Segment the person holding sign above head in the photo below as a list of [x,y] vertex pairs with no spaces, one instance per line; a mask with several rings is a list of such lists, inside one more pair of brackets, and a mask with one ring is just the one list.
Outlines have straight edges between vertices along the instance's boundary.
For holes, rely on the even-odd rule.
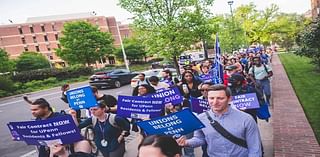
[[138,149],[138,157],[180,157],[182,156],[182,152],[181,148],[173,138],[169,136],[159,135],[152,135],[143,139],[141,143],[139,144]]
[[117,109],[117,99],[113,96],[111,95],[101,94],[98,92],[98,88],[94,86],[92,86],[92,90],[95,97],[96,97],[97,101],[99,101],[103,100],[104,103],[106,103],[106,112],[116,113]]
[[[37,120],[43,120],[59,116],[63,115],[62,114],[57,112],[53,112],[52,108],[48,102],[43,98],[38,98],[40,99],[37,99],[31,103],[30,108],[32,114],[36,119]],[[50,154],[49,147],[44,146],[40,146],[38,147],[39,157],[49,157]]]
[[149,94],[155,93],[156,91],[152,86],[145,84],[141,85],[140,85],[136,87],[133,91],[132,96],[147,96]]
[[229,103],[231,100],[231,92],[229,88],[221,84],[211,86],[208,90],[208,99],[209,105],[211,109],[208,111],[203,113],[198,116],[199,120],[206,126],[199,130],[195,131],[193,138],[188,140],[183,136],[176,140],[180,146],[186,146],[197,147],[207,143],[207,152],[210,157],[230,156],[247,157],[262,157],[260,133],[258,127],[253,118],[249,115],[245,113],[234,108],[230,107]]
[[[106,112],[106,107],[105,103],[99,103],[98,106],[89,108],[91,113],[92,113],[93,117],[87,119],[79,124],[78,127],[81,129],[88,126],[92,125],[94,134],[94,141],[98,149],[103,155],[105,157],[119,157],[124,155],[125,150],[125,146],[124,137],[129,135],[130,126],[129,122],[125,119],[114,114]],[[71,110],[70,112],[75,120],[76,115],[74,110]]]

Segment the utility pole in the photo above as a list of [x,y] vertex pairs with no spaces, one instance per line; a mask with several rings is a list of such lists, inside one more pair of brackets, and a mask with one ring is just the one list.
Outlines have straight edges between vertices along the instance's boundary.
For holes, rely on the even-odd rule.
[[231,45],[232,49],[232,53],[234,50],[234,44],[235,38],[236,34],[235,36],[234,26],[234,22],[233,11],[232,6],[234,2],[235,1],[230,0],[232,1],[229,1],[227,2],[230,7],[230,10],[232,21],[231,34],[232,38],[231,43],[232,41]]

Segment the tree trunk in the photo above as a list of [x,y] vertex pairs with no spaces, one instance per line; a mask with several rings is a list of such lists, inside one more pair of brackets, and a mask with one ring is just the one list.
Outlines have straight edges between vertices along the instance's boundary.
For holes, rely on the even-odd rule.
[[174,65],[176,69],[178,77],[179,76],[181,75],[180,72],[180,68],[178,63],[177,56],[173,56]]
[[208,59],[208,52],[207,49],[208,51],[207,45],[207,41],[206,43],[205,39],[202,39],[203,49],[204,47],[204,53],[205,59]]

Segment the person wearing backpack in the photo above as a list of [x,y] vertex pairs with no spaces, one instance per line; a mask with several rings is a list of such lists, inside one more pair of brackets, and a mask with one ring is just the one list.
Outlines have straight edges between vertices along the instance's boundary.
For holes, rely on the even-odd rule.
[[270,105],[271,91],[270,82],[269,78],[273,76],[272,68],[268,65],[262,64],[261,59],[260,57],[254,57],[253,60],[253,65],[249,70],[249,77],[257,89],[258,89],[266,96],[266,100]]
[[[91,114],[92,112],[93,117],[87,119],[79,124],[78,127],[81,129],[89,126],[93,126],[93,132],[94,136],[93,139],[96,146],[101,153],[105,157],[119,157],[124,155],[125,151],[125,146],[124,137],[129,136],[130,124],[126,119],[116,115],[112,113],[106,113],[106,107],[105,103],[98,103],[98,106],[92,107],[90,109]],[[75,112],[71,112],[71,116],[75,117]]]

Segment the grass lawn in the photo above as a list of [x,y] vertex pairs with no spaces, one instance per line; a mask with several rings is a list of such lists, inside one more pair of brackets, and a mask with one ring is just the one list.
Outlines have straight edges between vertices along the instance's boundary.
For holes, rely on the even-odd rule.
[[320,143],[320,100],[319,102],[320,94],[320,72],[315,72],[315,66],[310,63],[310,59],[305,57],[301,57],[290,53],[284,54],[279,54],[281,61],[285,68],[292,85],[304,109],[304,111],[317,137],[318,142]]

